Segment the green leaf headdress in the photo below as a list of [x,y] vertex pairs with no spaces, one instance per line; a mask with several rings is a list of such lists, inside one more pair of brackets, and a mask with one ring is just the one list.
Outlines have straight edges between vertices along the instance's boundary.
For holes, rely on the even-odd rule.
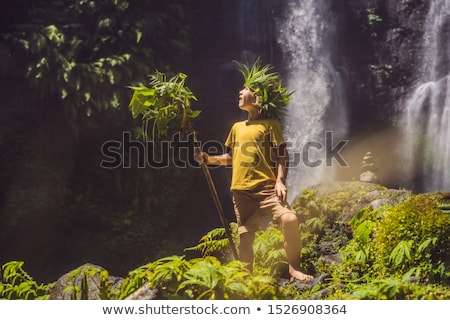
[[282,80],[278,72],[272,72],[273,68],[271,65],[266,65],[262,66],[259,58],[252,66],[235,61],[244,78],[244,85],[252,90],[253,93],[259,97],[259,106],[261,109],[262,116],[266,118],[273,118],[282,119],[285,115],[287,106],[292,97],[293,92],[288,92],[288,89],[284,85]]

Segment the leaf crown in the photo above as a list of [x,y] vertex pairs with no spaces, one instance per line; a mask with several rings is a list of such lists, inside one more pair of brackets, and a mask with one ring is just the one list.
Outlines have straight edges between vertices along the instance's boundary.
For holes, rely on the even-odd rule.
[[286,108],[294,92],[289,92],[285,86],[278,72],[273,72],[273,66],[269,65],[262,65],[259,57],[254,64],[250,66],[246,64],[235,61],[244,78],[244,86],[248,87],[253,93],[259,97],[259,106],[261,109],[261,115],[265,118],[276,118],[281,120],[286,114]]

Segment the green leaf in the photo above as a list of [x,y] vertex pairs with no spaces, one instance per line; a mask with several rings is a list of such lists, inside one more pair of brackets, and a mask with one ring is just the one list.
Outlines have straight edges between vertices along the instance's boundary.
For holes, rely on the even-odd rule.
[[195,119],[193,118],[197,118],[201,113],[201,110],[193,110],[189,115],[189,117]]
[[364,209],[362,210],[361,210],[351,219],[350,224],[354,226],[360,222],[366,211]]
[[360,242],[363,244],[367,244],[369,242],[369,238],[372,231],[374,227],[374,223],[368,220],[366,220],[359,225],[355,231],[355,238]]
[[428,238],[428,239],[424,241],[420,244],[418,248],[418,252],[421,253],[429,246],[433,239],[432,238]]
[[365,251],[364,250],[360,250],[356,253],[355,260],[358,262],[362,264],[365,264],[367,260],[367,255]]
[[411,260],[411,254],[410,250],[411,242],[401,240],[397,245],[392,251],[390,257],[390,262],[394,264],[394,266],[398,266],[404,261],[405,257],[409,260]]
[[189,119],[197,118],[201,111],[191,109],[191,101],[197,99],[190,89],[185,86],[186,74],[180,73],[167,80],[166,74],[157,71],[150,76],[150,89],[144,86],[136,87],[130,87],[134,92],[129,105],[134,118],[142,115],[143,126],[144,131],[148,126],[148,122],[153,122],[153,137],[166,135],[169,130],[169,124],[175,120],[176,124],[174,126],[176,130],[180,130],[190,126]]
[[320,217],[314,217],[309,219],[305,222],[305,226],[310,230],[315,233],[320,233],[323,229],[324,228],[323,223]]

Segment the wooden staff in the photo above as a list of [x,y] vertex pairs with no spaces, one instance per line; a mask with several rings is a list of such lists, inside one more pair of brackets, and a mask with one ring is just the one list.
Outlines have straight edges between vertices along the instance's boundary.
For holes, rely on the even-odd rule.
[[[208,167],[203,161],[201,167],[205,176],[215,204],[221,221],[226,233],[233,255],[235,259],[239,259],[236,247],[233,240],[232,233],[227,220],[214,183]],[[193,135],[194,145],[194,151],[196,154],[202,152],[200,146],[199,142],[197,139],[195,131],[192,131]]]

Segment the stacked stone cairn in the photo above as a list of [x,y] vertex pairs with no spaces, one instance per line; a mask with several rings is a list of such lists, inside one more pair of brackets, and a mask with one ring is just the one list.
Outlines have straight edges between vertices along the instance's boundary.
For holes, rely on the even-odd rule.
[[361,168],[360,181],[363,182],[378,183],[379,181],[377,175],[378,169],[374,161],[374,158],[371,152],[367,152],[363,158],[363,160]]

